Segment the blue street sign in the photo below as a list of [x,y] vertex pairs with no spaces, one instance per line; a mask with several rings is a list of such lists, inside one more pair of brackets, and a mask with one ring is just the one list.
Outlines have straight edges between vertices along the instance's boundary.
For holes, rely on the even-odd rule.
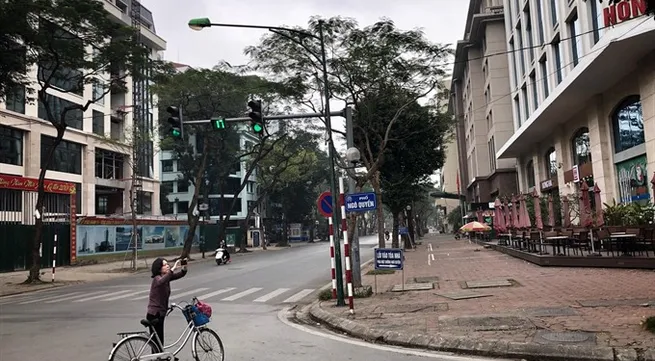
[[318,210],[323,216],[327,218],[331,217],[333,212],[332,205],[332,198],[331,193],[326,191],[326,192],[321,193],[319,197],[317,202]]
[[408,227],[399,227],[398,232],[401,235],[407,235],[409,234]]
[[399,248],[379,248],[375,250],[375,269],[383,269],[402,270],[404,263],[404,257],[403,250]]
[[350,194],[346,195],[345,200],[345,206],[346,212],[363,212],[372,211],[377,208],[377,203],[376,194],[373,192],[362,193]]

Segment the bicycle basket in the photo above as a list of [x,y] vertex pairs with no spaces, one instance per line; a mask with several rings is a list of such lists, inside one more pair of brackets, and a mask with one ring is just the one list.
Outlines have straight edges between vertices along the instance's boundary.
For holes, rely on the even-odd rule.
[[184,308],[183,313],[188,323],[189,322],[193,321],[195,326],[201,326],[206,324],[211,320],[207,316],[200,312],[195,305],[188,305]]

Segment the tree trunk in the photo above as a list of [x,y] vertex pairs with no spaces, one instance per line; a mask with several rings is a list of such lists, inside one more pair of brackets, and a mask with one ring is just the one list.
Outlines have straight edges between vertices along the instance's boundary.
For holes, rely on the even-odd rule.
[[57,131],[57,134],[52,146],[48,151],[45,158],[42,163],[42,167],[39,174],[37,189],[37,200],[35,210],[38,210],[40,216],[35,218],[35,233],[32,242],[32,264],[30,268],[28,278],[24,283],[28,284],[40,282],[40,266],[41,256],[40,254],[43,230],[43,205],[45,196],[44,183],[47,169],[50,167],[54,158],[54,153],[57,146],[61,143],[66,127],[65,122],[62,122],[60,126],[56,127]]
[[[203,177],[208,156],[208,142],[205,142],[203,146],[203,154],[201,160],[201,165],[198,169],[195,175],[194,193],[187,213],[187,217],[189,228],[187,235],[185,239],[183,249],[180,258],[188,258],[191,252],[191,250],[199,217],[193,214],[197,206],[199,194],[203,181]],[[206,202],[209,206],[209,201],[207,198]]]
[[281,239],[278,242],[277,246],[280,247],[287,247],[289,243],[288,240],[289,233],[288,230],[288,220],[286,216],[287,215],[283,215],[283,230]]
[[383,207],[381,190],[380,183],[380,172],[376,171],[374,176],[371,181],[375,194],[376,192],[377,204],[376,214],[377,218],[378,244],[379,248],[385,248],[384,229],[384,212]]
[[402,212],[394,212],[392,216],[393,217],[392,236],[391,235],[392,243],[392,248],[399,248],[399,238],[398,234],[400,218],[400,213]]

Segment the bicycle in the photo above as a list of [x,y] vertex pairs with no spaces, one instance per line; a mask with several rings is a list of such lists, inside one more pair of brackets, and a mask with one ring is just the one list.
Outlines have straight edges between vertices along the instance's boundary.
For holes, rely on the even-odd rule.
[[[159,338],[153,328],[154,324],[145,319],[141,319],[141,324],[151,332],[148,335],[145,331],[135,332],[122,332],[118,334],[121,339],[114,344],[109,356],[109,361],[127,360],[132,361],[156,361],[167,360],[172,361],[176,359],[176,355],[185,347],[190,338],[193,338],[191,354],[196,361],[200,361],[198,354],[198,347],[207,353],[216,350],[220,352],[220,357],[215,361],[224,361],[224,348],[221,340],[217,333],[207,326],[210,318],[198,312],[194,305],[188,303],[184,308],[172,302],[166,314],[167,316],[175,309],[179,309],[185,317],[188,323],[186,327],[180,336],[173,344],[165,346]],[[205,335],[212,341],[216,341],[216,346],[209,346],[205,339]],[[119,355],[119,351],[127,351],[127,357],[122,359]],[[182,339],[183,341],[180,346],[173,351],[166,351],[174,348],[179,344]],[[197,298],[193,298],[194,303],[198,301]],[[136,347],[130,345],[137,343]]]

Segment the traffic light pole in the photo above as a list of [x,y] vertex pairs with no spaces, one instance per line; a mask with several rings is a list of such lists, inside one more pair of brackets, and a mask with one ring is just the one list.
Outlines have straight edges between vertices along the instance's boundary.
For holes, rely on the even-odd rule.
[[[325,114],[321,113],[301,113],[297,114],[276,115],[268,116],[264,116],[263,119],[266,120],[287,120],[292,119],[315,118],[325,116]],[[250,122],[252,119],[249,117],[240,117],[236,118],[228,118],[222,119],[226,123],[233,123]],[[213,119],[205,119],[203,120],[185,120],[183,124],[209,124]],[[332,112],[328,113],[332,116],[340,116],[345,117],[345,108],[344,110]]]

